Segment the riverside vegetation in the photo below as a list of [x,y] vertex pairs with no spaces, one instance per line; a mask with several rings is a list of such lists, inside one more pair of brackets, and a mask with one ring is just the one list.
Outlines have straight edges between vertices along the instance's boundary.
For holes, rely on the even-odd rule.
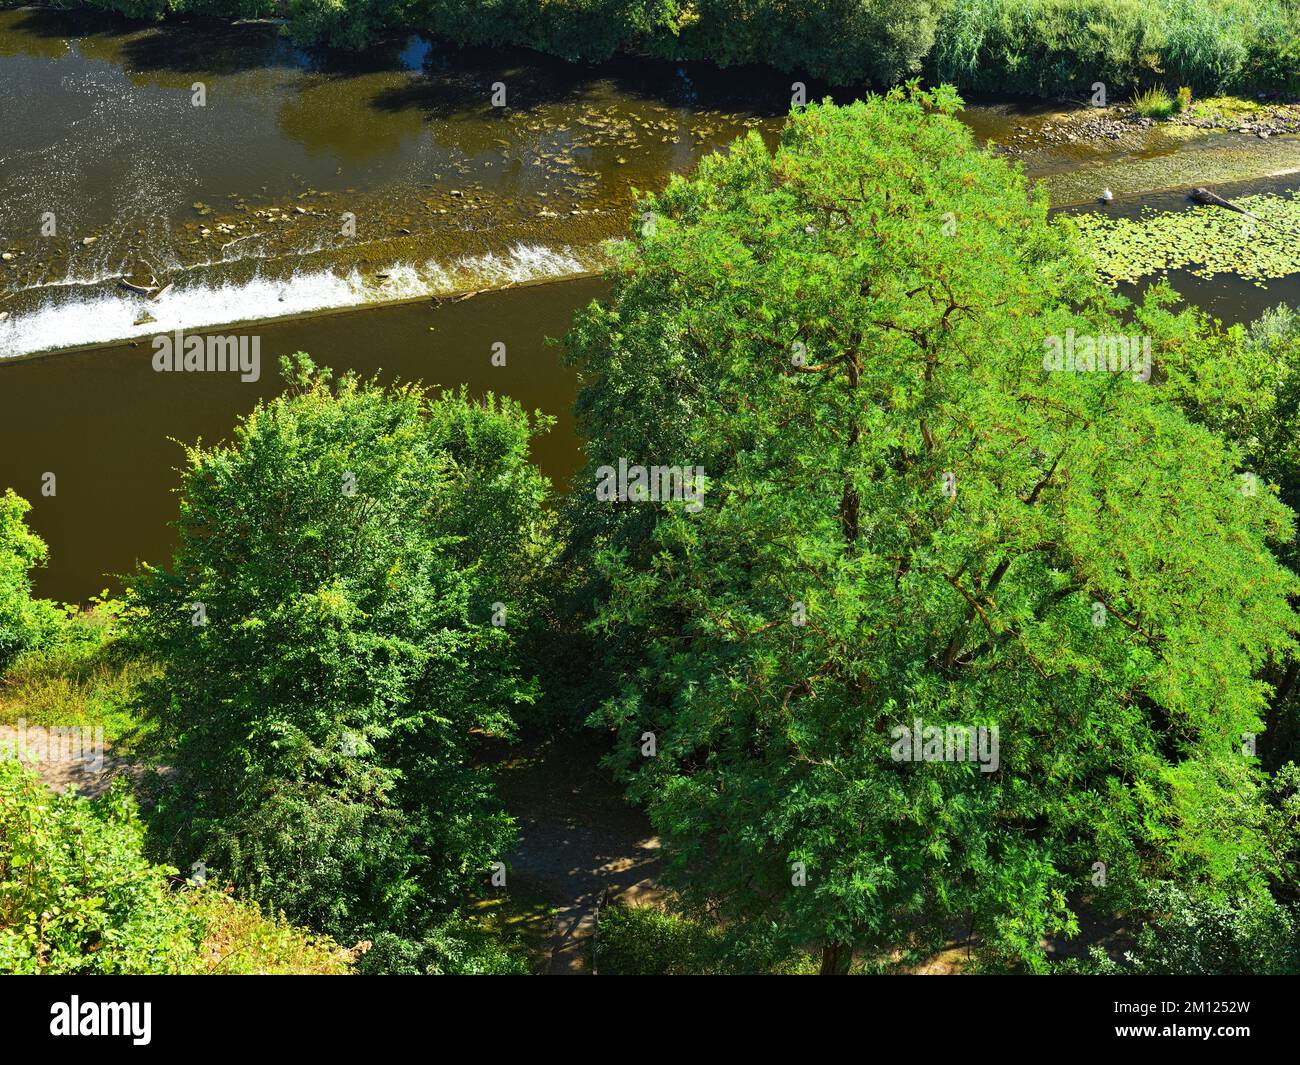
[[600,61],[622,52],[676,59],[701,59],[725,65],[763,63],[837,84],[891,84],[919,72],[966,87],[1052,96],[1086,90],[1099,81],[1115,88],[1164,81],[1210,93],[1239,88],[1293,91],[1300,87],[1300,10],[1289,0],[1217,0],[1212,4],[1186,0],[817,0],[796,4],[725,0],[337,0],[82,0],[82,6],[112,10],[139,20],[191,15],[236,18],[286,17],[289,30],[297,40],[358,49],[386,31],[420,29],[463,45],[522,45],[574,60]]
[[[122,598],[78,614],[32,598],[29,573],[44,554],[12,492],[0,510],[0,669],[48,701],[43,719],[74,724],[113,707],[116,735],[157,768],[139,812],[122,784],[101,800],[48,796],[21,767],[0,769],[0,965],[15,971],[195,971],[224,936],[242,971],[525,972],[525,945],[480,916],[515,834],[481,754],[529,729],[607,737],[609,764],[663,841],[668,912],[610,910],[600,939],[601,972],[886,972],[966,936],[979,971],[1299,972],[1300,782],[1296,416],[1300,379],[1300,322],[1283,307],[1252,326],[1224,328],[1158,284],[1130,304],[1104,285],[1077,228],[955,119],[956,92],[911,87],[850,105],[795,108],[774,151],[755,133],[643,201],[617,253],[611,295],[579,312],[565,346],[584,381],[576,406],[588,463],[566,495],[556,495],[529,457],[548,421],[507,400],[329,375],[303,354],[284,361],[285,391],[244,417],[228,444],[186,451],[174,561],[137,571]],[[998,772],[967,763],[893,760],[891,730],[916,718],[999,729]],[[1043,338],[1078,335],[1151,337],[1154,376],[1048,371]],[[706,470],[704,503],[597,499],[597,470],[625,459]],[[1135,932],[1127,948],[1061,962],[1045,947],[1079,938],[1082,914],[1123,919]],[[243,928],[273,927],[271,958],[251,955]],[[201,859],[217,887],[197,889],[173,875]],[[76,855],[86,845],[105,856],[89,873]],[[22,707],[0,691],[6,718]]]

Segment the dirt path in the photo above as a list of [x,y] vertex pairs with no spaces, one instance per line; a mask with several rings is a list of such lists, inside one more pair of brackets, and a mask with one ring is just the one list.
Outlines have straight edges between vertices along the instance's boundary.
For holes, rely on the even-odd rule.
[[106,792],[115,777],[124,772],[139,775],[140,766],[127,758],[114,756],[107,742],[98,748],[89,740],[72,739],[56,729],[28,726],[22,733],[12,725],[0,726],[0,758],[19,757],[36,771],[42,780],[55,791],[62,792],[75,785],[79,794],[92,799]]
[[[510,875],[557,906],[546,972],[553,974],[590,973],[590,951],[598,901],[608,889],[609,897],[645,904],[657,903],[664,894],[654,880],[659,870],[658,841],[644,815],[624,801],[621,791],[597,765],[602,749],[592,736],[534,743],[505,752],[496,766],[500,793],[519,825],[519,844],[509,859]],[[74,785],[79,794],[92,798],[103,794],[120,773],[140,774],[141,766],[128,758],[115,756],[107,744],[101,750],[51,749],[56,740],[51,731],[27,730],[26,743],[13,726],[0,726],[0,757],[11,757],[16,747],[25,746],[23,758],[53,790],[62,792]]]
[[659,868],[658,841],[644,815],[624,802],[620,790],[596,764],[601,748],[587,738],[568,737],[529,746],[498,764],[499,791],[519,824],[520,841],[510,860],[512,875],[549,897],[558,907],[547,972],[551,974],[580,974],[590,972],[590,939],[595,927],[596,903],[607,888],[611,896],[644,904],[658,901],[663,893],[654,881]]

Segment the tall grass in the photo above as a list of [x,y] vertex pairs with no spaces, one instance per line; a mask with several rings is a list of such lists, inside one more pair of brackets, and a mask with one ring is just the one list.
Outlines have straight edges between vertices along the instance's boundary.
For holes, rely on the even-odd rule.
[[1132,103],[1136,112],[1141,116],[1161,119],[1170,117],[1176,112],[1177,108],[1175,101],[1164,88],[1156,86],[1140,92],[1134,96]]
[[1087,0],[945,0],[929,65],[934,76],[968,87],[1050,94],[1089,90],[1097,81],[1106,85],[1113,100],[1117,93],[1162,76],[1206,93],[1254,87],[1293,90],[1298,86],[1296,58],[1300,53],[1300,6],[1288,0]]
[[103,727],[105,739],[120,749],[141,738],[144,731],[131,706],[137,686],[156,673],[156,667],[137,656],[119,637],[113,603],[74,615],[54,645],[22,654],[0,678],[0,726],[25,721],[28,726],[76,726]]
[[[483,0],[287,0],[279,7],[274,0],[79,0],[83,4],[151,19],[192,12],[232,18],[268,14],[286,6],[292,35],[303,42],[358,48],[382,33],[399,29],[422,29],[464,45],[525,45],[573,60],[600,60],[620,51],[731,64],[766,63],[797,74],[851,85],[896,80],[918,72],[968,88],[1056,95],[1079,93],[1101,81],[1114,100],[1159,77],[1192,87],[1200,94],[1255,88],[1300,91],[1300,4],[1295,0],[805,0],[797,5],[780,0]],[[0,0],[0,8],[20,1]]]

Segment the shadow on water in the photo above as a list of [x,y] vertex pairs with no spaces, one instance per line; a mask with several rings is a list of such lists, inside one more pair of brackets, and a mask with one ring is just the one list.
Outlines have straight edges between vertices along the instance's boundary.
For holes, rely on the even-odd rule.
[[753,117],[781,117],[789,111],[793,81],[803,81],[809,100],[830,96],[843,103],[866,93],[866,88],[833,89],[820,81],[753,64],[721,69],[710,63],[622,56],[600,63],[578,63],[518,47],[464,47],[419,32],[385,36],[361,51],[297,45],[280,25],[268,21],[235,23],[195,16],[158,23],[130,20],[104,12],[26,9],[0,44],[0,54],[29,54],[42,58],[58,58],[74,40],[87,57],[117,62],[128,75],[229,76],[272,69],[304,72],[340,79],[403,71],[422,74],[431,80],[377,93],[372,105],[383,112],[415,107],[432,117],[449,118],[479,112],[493,81],[506,82],[515,109],[580,100],[599,84],[621,95],[670,108],[717,109]]

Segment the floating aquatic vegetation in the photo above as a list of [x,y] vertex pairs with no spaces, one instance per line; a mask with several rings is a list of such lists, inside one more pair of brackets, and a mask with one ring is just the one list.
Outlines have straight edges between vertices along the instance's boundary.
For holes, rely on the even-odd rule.
[[1138,218],[1112,217],[1098,211],[1073,217],[1102,277],[1112,284],[1137,281],[1141,277],[1170,270],[1185,270],[1201,278],[1232,272],[1262,288],[1265,281],[1300,272],[1300,200],[1291,195],[1256,194],[1231,201],[1258,218],[1213,206],[1198,206],[1175,212],[1145,209]]

